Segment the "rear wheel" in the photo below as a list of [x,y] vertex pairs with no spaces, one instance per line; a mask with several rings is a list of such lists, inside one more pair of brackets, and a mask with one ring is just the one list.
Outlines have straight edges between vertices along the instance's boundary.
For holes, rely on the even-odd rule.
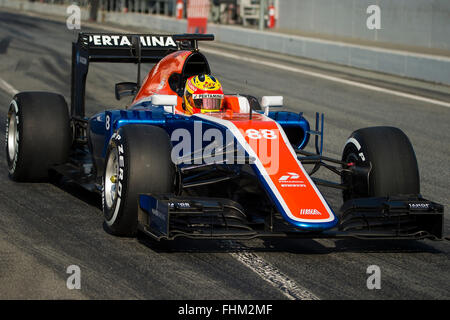
[[173,192],[175,179],[175,166],[171,159],[171,152],[172,146],[168,134],[162,128],[146,125],[128,125],[120,128],[116,134],[111,138],[107,151],[103,179],[103,194],[102,198],[105,223],[112,234],[122,236],[134,236],[137,231],[137,218],[139,194],[148,193],[160,194]]
[[67,105],[62,95],[46,92],[23,92],[15,95],[11,103],[8,111],[6,129],[6,155],[9,173],[12,179],[18,181],[37,181],[47,179],[49,170],[52,165],[61,164],[67,161],[72,139],[71,140],[70,122]]
[[353,163],[359,167],[364,167],[368,169],[368,175],[354,175],[347,173],[342,176],[342,183],[351,187],[343,192],[344,201],[356,198],[367,197],[381,197],[404,194],[412,194],[416,195],[420,193],[420,182],[417,162],[414,150],[408,138],[400,129],[393,127],[370,127],[357,130],[351,134],[345,145],[342,157],[342,161],[349,163]]

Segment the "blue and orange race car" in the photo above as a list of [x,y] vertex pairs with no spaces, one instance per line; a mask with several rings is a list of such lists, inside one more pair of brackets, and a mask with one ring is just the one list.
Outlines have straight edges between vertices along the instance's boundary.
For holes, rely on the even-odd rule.
[[[62,95],[45,92],[21,92],[14,96],[8,112],[6,153],[10,177],[17,181],[33,181],[62,176],[93,192],[101,193],[106,227],[115,235],[132,236],[141,231],[156,239],[173,239],[180,236],[206,239],[248,239],[259,237],[335,238],[339,237],[435,239],[443,238],[443,206],[421,197],[418,167],[413,148],[407,136],[399,129],[391,127],[375,127],[359,129],[352,133],[345,145],[341,160],[323,156],[323,115],[316,114],[314,128],[301,114],[276,110],[284,103],[281,96],[266,96],[261,99],[245,94],[221,94],[221,109],[217,112],[186,113],[183,97],[186,81],[195,75],[212,75],[206,57],[198,50],[198,41],[213,40],[213,35],[184,34],[176,35],[99,34],[81,33],[72,46],[72,90],[70,111]],[[97,62],[137,63],[138,67],[137,82],[116,83],[115,92],[117,100],[128,95],[134,96],[132,104],[121,110],[107,110],[86,118],[84,95],[89,64]],[[342,189],[344,203],[338,212],[333,210],[316,185]],[[340,181],[328,181],[314,176],[321,168],[333,172]],[[141,84],[140,63],[155,63],[153,67]],[[304,151],[311,139],[315,152]]]

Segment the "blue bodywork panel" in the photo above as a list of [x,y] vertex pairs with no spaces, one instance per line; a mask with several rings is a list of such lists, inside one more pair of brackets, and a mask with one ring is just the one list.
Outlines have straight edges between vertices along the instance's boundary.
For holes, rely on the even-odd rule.
[[[93,155],[97,166],[103,166],[109,142],[113,133],[123,126],[131,124],[141,124],[158,126],[164,129],[172,139],[173,148],[182,141],[176,140],[177,134],[176,130],[186,130],[193,136],[203,135],[206,130],[213,128],[218,129],[225,138],[227,134],[227,128],[214,122],[198,118],[194,115],[190,116],[168,112],[161,106],[152,106],[150,102],[144,102],[128,110],[111,110],[103,112],[93,116],[89,121],[89,132],[91,151]],[[269,112],[268,116],[276,121],[280,124],[290,140],[290,134],[295,133],[295,141],[291,141],[294,148],[302,149],[307,145],[310,135],[310,126],[308,122],[301,114],[283,111]],[[290,219],[284,211],[275,194],[273,194],[256,166],[252,164],[251,166],[257,178],[262,184],[268,195],[283,216],[285,220],[299,228],[307,230],[323,230],[332,228],[336,225],[337,219],[324,223],[311,223],[301,222]],[[202,145],[196,145],[197,142],[191,142],[190,152],[201,149],[212,143],[202,138]],[[239,145],[233,137],[235,145]]]

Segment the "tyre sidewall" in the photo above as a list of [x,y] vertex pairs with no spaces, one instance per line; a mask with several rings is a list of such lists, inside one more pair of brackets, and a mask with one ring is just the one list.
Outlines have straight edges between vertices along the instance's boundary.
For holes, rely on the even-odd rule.
[[107,163],[105,163],[102,181],[103,190],[102,195],[102,202],[106,226],[113,234],[121,236],[134,236],[137,231],[137,218],[139,194],[146,193],[172,193],[175,183],[175,167],[170,158],[171,148],[170,138],[164,130],[160,128],[146,125],[126,125],[113,134],[108,145],[105,161],[107,161],[111,152],[116,148],[119,158],[118,169],[117,196],[110,209],[106,204],[105,193],[105,182]]
[[[6,127],[6,154],[9,173],[11,178],[16,181],[40,181],[48,179],[48,170],[53,165],[61,164],[66,162],[68,157],[71,144],[70,122],[67,105],[63,97],[58,94],[46,92],[21,92],[14,96],[9,108]],[[13,160],[9,156],[8,147],[9,117],[15,112],[16,114],[16,120],[18,140],[17,148]]]
[[344,148],[342,160],[345,162],[355,162],[355,166],[370,168],[369,178],[364,181],[361,179],[356,179],[356,187],[350,194],[344,191],[344,200],[349,198],[370,197],[380,197],[404,194],[420,194],[420,188],[419,175],[415,153],[408,138],[400,129],[392,127],[373,127],[356,130],[349,138]]
[[[348,163],[354,163],[355,166],[362,167],[370,167],[370,163],[367,161],[365,150],[359,139],[354,132],[347,141],[344,148],[343,154],[342,161]],[[354,198],[368,197],[370,193],[369,180],[362,177],[351,176],[350,174],[344,174],[342,177],[342,183],[345,185],[350,185],[350,190],[343,190],[343,195],[344,201]]]
[[[118,163],[119,169],[116,199],[114,201],[110,209],[107,207],[105,196],[105,190],[106,164],[105,162],[102,181],[102,205],[106,224],[111,231],[116,234],[126,234],[133,235],[136,230],[136,226],[133,218],[137,217],[137,207],[135,211],[127,205],[128,180],[129,180],[128,170],[129,166],[128,157],[124,156],[129,153],[128,145],[126,142],[126,137],[123,137],[123,130],[119,130],[119,132],[114,134],[113,135],[108,146],[105,161],[109,158],[110,153],[116,149],[118,154],[119,159]],[[128,208],[127,212],[124,211]]]
[[[20,120],[20,111],[17,104],[16,97],[12,101],[9,108],[7,117],[6,122],[6,134],[5,138],[6,152],[6,156],[9,174],[14,179],[20,179],[20,174],[16,170],[18,163],[22,158],[20,155],[21,149],[21,141],[22,135],[20,134],[23,130],[20,126],[23,124]],[[8,142],[10,126],[10,116],[11,118],[15,112],[16,121],[17,134],[16,138],[17,144],[14,155],[13,159],[10,158],[8,146]],[[21,166],[20,162],[18,166]]]

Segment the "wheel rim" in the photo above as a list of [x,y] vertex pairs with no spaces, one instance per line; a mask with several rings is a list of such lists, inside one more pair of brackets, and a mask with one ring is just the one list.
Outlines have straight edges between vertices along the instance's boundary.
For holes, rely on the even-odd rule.
[[7,142],[8,154],[10,160],[14,160],[18,147],[18,133],[17,120],[17,116],[15,111],[13,111],[9,113],[8,118],[8,138]]
[[104,194],[105,198],[106,205],[108,209],[111,209],[117,197],[118,189],[118,176],[119,170],[118,153],[115,147],[109,154],[106,167],[105,174]]

